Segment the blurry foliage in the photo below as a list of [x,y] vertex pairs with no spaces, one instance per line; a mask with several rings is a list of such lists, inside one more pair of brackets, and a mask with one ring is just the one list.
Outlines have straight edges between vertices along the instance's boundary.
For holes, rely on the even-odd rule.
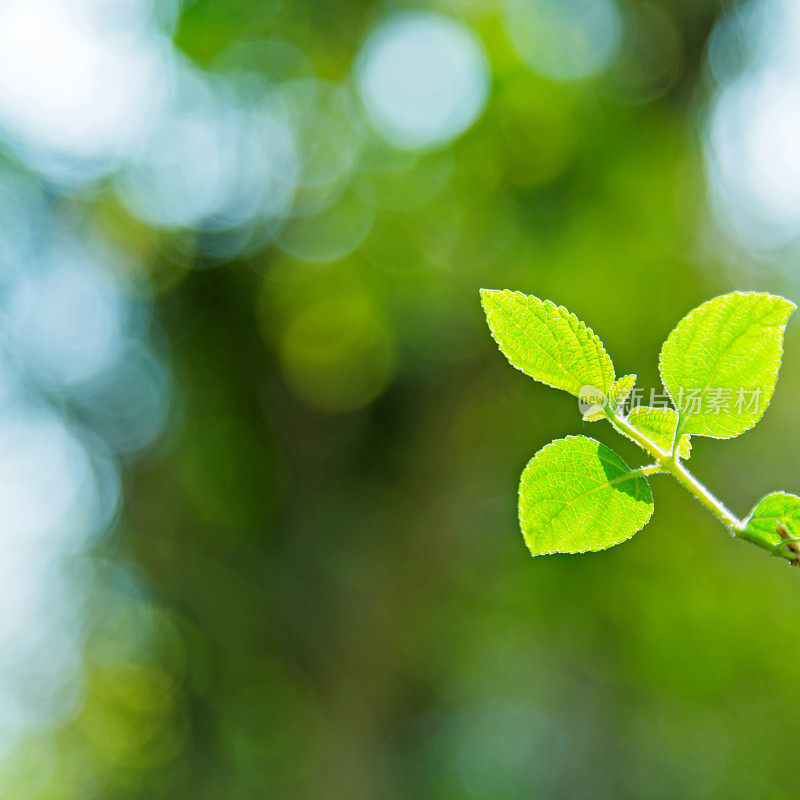
[[[487,49],[493,84],[487,107],[475,124],[451,145],[426,153],[398,151],[369,134],[355,98],[349,129],[312,118],[302,140],[356,165],[342,178],[303,187],[299,199],[311,206],[330,190],[329,223],[312,214],[293,218],[274,242],[229,259],[209,258],[193,230],[157,231],[134,219],[109,195],[84,201],[96,228],[144,263],[138,290],[151,295],[166,342],[176,394],[171,424],[160,446],[128,467],[118,535],[97,545],[98,563],[136,563],[145,592],[130,588],[109,568],[83,582],[99,587],[84,653],[86,688],[74,718],[53,733],[21,741],[11,770],[0,776],[0,796],[12,798],[192,798],[198,800],[405,798],[794,798],[800,789],[784,745],[800,737],[800,663],[791,648],[800,596],[795,575],[756,553],[724,542],[698,505],[666,501],[649,534],[605,554],[531,561],[517,529],[514,491],[522,464],[545,442],[574,428],[576,410],[571,400],[538,388],[498,360],[476,300],[478,286],[507,285],[561,301],[600,330],[622,373],[650,358],[639,384],[656,386],[655,351],[677,317],[710,294],[731,288],[700,242],[703,177],[692,129],[702,49],[720,6],[711,0],[629,3],[656,37],[653,48],[634,41],[616,66],[588,81],[555,84],[531,73],[508,46],[494,2],[448,0],[438,10],[466,18]],[[273,82],[313,75],[345,84],[359,44],[384,10],[364,3],[197,0],[181,10],[174,38],[189,59],[222,67],[231,47],[265,38],[288,44],[281,58],[238,57]],[[768,487],[791,481],[794,463],[794,382],[776,400],[771,419],[709,463],[698,444],[697,469],[747,507]],[[756,476],[733,468],[751,453],[771,448],[775,458]],[[657,501],[681,490],[658,485]],[[786,359],[800,357],[790,340]]]

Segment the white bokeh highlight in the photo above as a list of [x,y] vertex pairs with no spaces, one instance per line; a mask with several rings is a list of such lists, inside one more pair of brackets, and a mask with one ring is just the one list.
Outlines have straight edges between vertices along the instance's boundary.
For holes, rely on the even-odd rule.
[[441,146],[459,136],[473,124],[484,108],[489,93],[490,77],[485,51],[479,41],[463,23],[441,15],[425,12],[408,12],[394,15],[378,25],[367,38],[357,59],[355,70],[356,84],[372,125],[381,136],[396,146],[411,149]]
[[0,327],[0,629],[0,773],[15,759],[15,748],[28,735],[40,735],[69,719],[80,707],[85,686],[83,650],[88,628],[88,587],[75,576],[92,560],[88,551],[114,527],[121,499],[120,459],[151,445],[162,429],[169,409],[170,386],[166,370],[149,343],[149,318],[124,279],[126,262],[112,249],[96,240],[80,220],[59,217],[35,180],[7,172],[0,175],[0,185],[14,190],[0,193]]
[[575,80],[589,78],[602,70],[611,63],[619,48],[622,35],[622,19],[615,0],[508,0],[504,15],[504,26],[509,40],[519,57],[532,71],[554,80]]
[[714,89],[704,129],[704,149],[710,201],[718,221],[730,239],[751,252],[765,254],[795,243],[800,237],[800,5],[790,0],[764,0],[742,10],[735,8],[717,26],[710,41],[708,51],[708,74]]
[[0,30],[3,36],[0,51],[0,128],[19,156],[32,168],[65,185],[81,185],[103,176],[128,155],[163,104],[169,80],[169,42],[148,17],[148,4],[108,0],[1,0],[0,5]]

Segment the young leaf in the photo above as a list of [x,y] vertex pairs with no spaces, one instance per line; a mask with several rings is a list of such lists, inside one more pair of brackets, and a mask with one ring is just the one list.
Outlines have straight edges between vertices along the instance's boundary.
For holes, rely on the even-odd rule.
[[616,380],[609,392],[609,401],[614,409],[619,409],[624,405],[635,385],[637,379],[637,375],[631,374],[622,377]]
[[[638,406],[631,410],[628,416],[628,422],[635,428],[646,436],[662,450],[668,453],[671,452],[673,440],[678,419],[677,413],[672,408],[661,408]],[[689,435],[683,434],[679,440],[678,454],[681,459],[689,459],[691,452],[691,441]]]
[[783,333],[789,317],[797,306],[784,298],[764,293],[741,293],[737,292],[712,299],[700,306],[679,322],[663,345],[659,363],[662,379],[680,414],[681,433],[727,438],[736,436],[754,426],[764,413],[774,390],[781,361]]
[[776,545],[786,538],[779,533],[780,525],[789,537],[800,537],[800,498],[792,494],[781,492],[775,492],[764,497],[755,507],[745,522],[748,531],[756,534],[771,544]]
[[584,421],[598,421],[606,418],[606,412],[605,408],[608,401],[608,396],[602,391],[589,385],[582,387],[578,395],[578,405]]
[[531,459],[522,474],[519,492],[519,519],[526,543],[532,554],[573,553],[602,550],[628,539],[646,524],[653,512],[653,501],[648,482],[640,472],[630,469],[621,458],[603,444],[585,436],[569,436],[548,444]]
[[599,339],[585,324],[564,308],[532,296],[506,290],[481,289],[481,298],[491,332],[501,350],[513,366],[539,381],[553,387],[565,390],[577,397],[583,386],[591,386],[607,394],[613,384],[615,375],[612,362]]
[[[612,408],[616,410],[624,406],[635,384],[637,377],[634,373],[618,379],[612,385],[608,393],[608,400]],[[594,410],[590,410],[582,415],[583,421],[590,422],[599,421],[607,418],[605,410],[601,408]]]

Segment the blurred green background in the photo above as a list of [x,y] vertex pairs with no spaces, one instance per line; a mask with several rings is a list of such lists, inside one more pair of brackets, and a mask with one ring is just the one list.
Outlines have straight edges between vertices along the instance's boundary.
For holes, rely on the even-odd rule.
[[[621,374],[637,372],[640,386],[656,388],[659,345],[682,315],[714,294],[751,287],[800,297],[796,253],[800,221],[799,17],[783,0],[736,4],[707,0],[445,0],[412,6],[345,0],[197,0],[183,4],[126,0],[8,0],[0,10],[0,93],[3,325],[0,460],[5,597],[0,626],[0,796],[8,800],[338,798],[505,800],[576,798],[797,798],[800,790],[791,747],[800,737],[800,652],[794,627],[800,596],[796,571],[730,538],[700,506],[667,478],[653,478],[656,512],[644,532],[606,553],[530,559],[516,524],[516,491],[521,468],[543,444],[571,432],[595,436],[637,465],[637,449],[603,425],[582,423],[573,397],[543,387],[508,366],[489,336],[477,289],[513,288],[564,304],[598,332]],[[764,422],[739,440],[694,442],[693,470],[740,515],[771,489],[798,491],[796,401],[800,388],[800,336],[789,327],[782,379]]]

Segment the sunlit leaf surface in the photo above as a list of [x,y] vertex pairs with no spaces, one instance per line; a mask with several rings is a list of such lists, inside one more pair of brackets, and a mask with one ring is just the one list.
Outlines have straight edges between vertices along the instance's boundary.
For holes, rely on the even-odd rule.
[[540,450],[527,465],[522,475],[519,492],[519,517],[526,543],[533,555],[556,553],[578,553],[605,549],[628,539],[646,524],[653,512],[653,500],[647,480],[644,476],[630,469],[621,458],[603,444],[585,436],[570,436],[551,443]]
[[549,301],[543,301],[533,296],[507,290],[492,290],[482,289],[481,298],[491,331],[501,350],[512,365],[539,381],[553,387],[566,390],[577,397],[583,386],[590,386],[607,393],[614,381],[614,367],[599,338],[573,314]]
[[784,298],[764,293],[743,293],[737,292],[712,299],[703,304],[681,320],[665,342],[661,352],[659,365],[662,378],[681,416],[680,429],[683,433],[721,438],[734,437],[754,426],[764,414],[774,390],[781,362],[783,335],[789,317],[797,306]]

